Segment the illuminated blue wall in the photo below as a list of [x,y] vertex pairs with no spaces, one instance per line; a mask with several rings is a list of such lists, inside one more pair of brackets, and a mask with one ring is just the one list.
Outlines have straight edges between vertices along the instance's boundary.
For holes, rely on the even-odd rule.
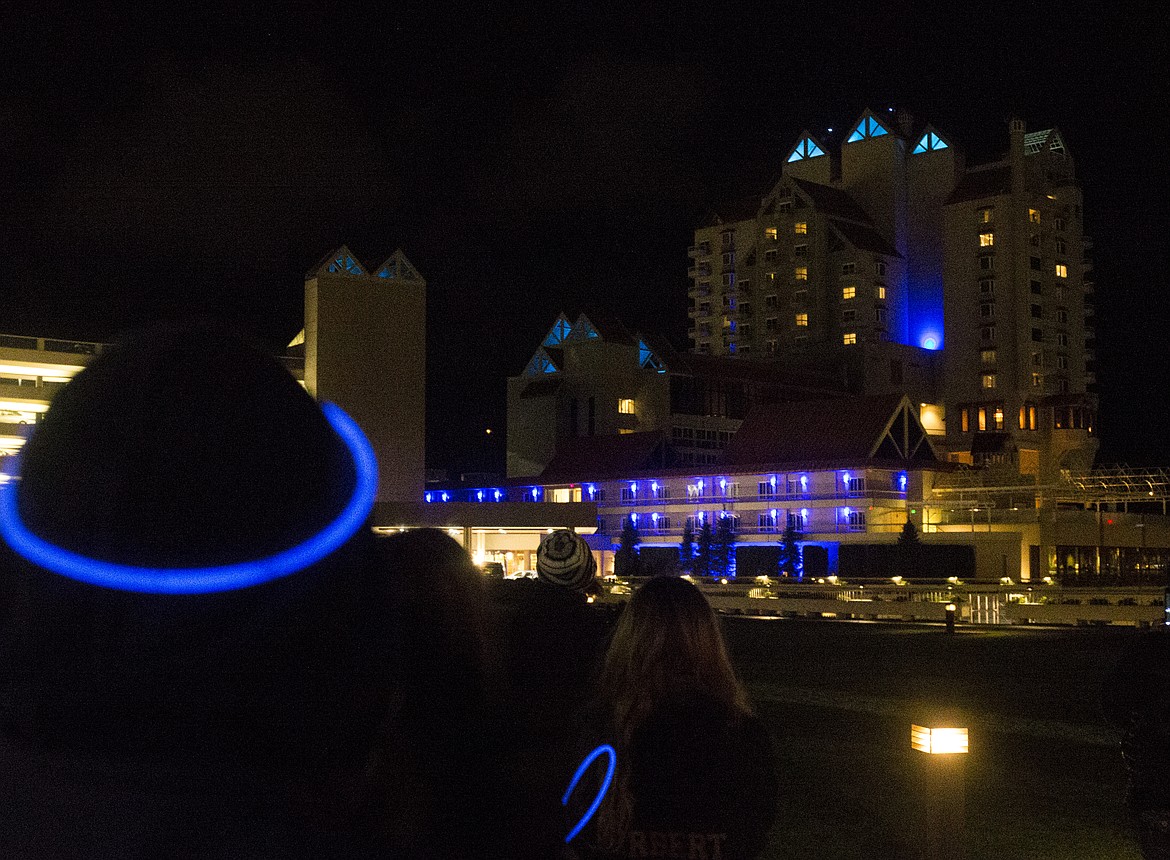
[[931,350],[943,349],[944,343],[943,285],[941,277],[925,279],[921,278],[909,282],[908,297],[909,335],[911,345]]

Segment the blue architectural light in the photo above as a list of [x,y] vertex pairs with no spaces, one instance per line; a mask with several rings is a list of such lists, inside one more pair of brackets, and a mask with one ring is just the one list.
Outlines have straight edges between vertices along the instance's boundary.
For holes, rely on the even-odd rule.
[[808,484],[808,476],[803,474],[800,478],[800,483],[802,490],[807,490]]
[[442,492],[441,495],[441,501],[444,502],[448,502],[450,498],[449,494],[446,492]]
[[630,487],[631,494],[635,496],[637,495],[638,486],[636,482],[631,482]]
[[636,526],[639,516],[638,512],[634,512],[630,514],[630,519],[632,523]]
[[659,486],[657,482],[652,482],[651,487],[652,492],[656,494],[658,492]]
[[843,472],[842,475],[843,482],[847,485],[851,478],[850,472]]
[[493,491],[493,496],[495,501],[498,502],[501,500],[501,490],[497,489]]
[[425,498],[425,502],[429,503],[433,501],[433,494],[430,492],[426,492],[424,498]]
[[349,450],[355,469],[355,484],[349,501],[334,520],[308,539],[275,555],[250,561],[212,567],[178,568],[139,567],[90,558],[54,545],[32,533],[21,521],[17,496],[19,481],[9,481],[0,487],[0,531],[11,548],[37,566],[85,583],[123,591],[162,594],[198,594],[229,591],[257,585],[288,575],[317,563],[342,546],[363,526],[372,508],[377,485],[377,462],[372,448],[357,424],[336,405],[324,402],[321,408],[330,424]]
[[770,486],[775,489],[777,485],[777,479],[775,475],[770,476]]
[[770,515],[773,521],[775,521],[777,517],[778,512],[777,509],[771,509],[770,511]]
[[941,348],[941,336],[936,332],[932,330],[923,332],[920,337],[920,346],[924,349],[933,351]]
[[898,487],[900,492],[906,492],[907,488],[908,481],[908,477],[907,473],[903,472],[898,475]]
[[588,495],[591,501],[595,498],[596,491],[596,487],[591,484],[587,486]]
[[478,490],[476,493],[476,498],[478,502],[483,502],[484,494],[482,490]]
[[657,524],[659,518],[659,514],[657,513],[652,513],[651,518],[654,523]]

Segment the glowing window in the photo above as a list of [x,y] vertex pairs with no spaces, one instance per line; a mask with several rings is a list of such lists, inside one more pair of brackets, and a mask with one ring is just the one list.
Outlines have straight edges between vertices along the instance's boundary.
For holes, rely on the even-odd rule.
[[1030,403],[1028,406],[1028,430],[1037,430],[1037,418],[1036,407]]
[[982,223],[991,223],[992,219],[993,210],[989,208],[986,208],[978,210],[978,220]]
[[1060,263],[1055,263],[1055,274],[1057,278],[1068,278],[1068,269],[1066,264]]
[[1039,210],[1030,208],[1028,210],[1029,222],[1037,224],[1040,223],[1040,214]]
[[961,420],[961,428],[962,432],[969,432],[969,410],[965,408],[962,409],[960,414]]
[[856,333],[851,332],[843,334],[843,345],[854,345],[857,341],[856,337]]
[[766,274],[767,280],[774,281],[776,278],[776,273],[773,271],[771,271]]
[[994,245],[994,232],[981,232],[979,235],[979,243],[981,247],[990,247]]
[[795,325],[799,327],[807,327],[809,323],[808,320],[808,313],[797,313],[795,316]]
[[770,227],[765,229],[765,238],[771,240],[777,240],[778,236],[778,229],[774,227]]
[[986,408],[980,407],[977,412],[978,422],[978,429],[981,431],[986,431],[987,427],[987,419]]
[[997,431],[1002,431],[1004,428],[1004,411],[1002,407],[996,407],[994,411],[994,426]]
[[856,292],[856,288],[852,286],[842,288],[842,300],[850,300],[855,298]]
[[991,365],[996,363],[997,357],[996,349],[985,349],[980,352],[982,363]]
[[996,388],[996,374],[992,373],[982,374],[982,387],[985,389],[992,389]]
[[1022,430],[1026,429],[1026,410],[1024,405],[1021,405],[1019,409],[1018,418],[1018,427]]
[[1032,372],[1031,376],[1032,382],[1032,387],[1042,387],[1043,383],[1043,376],[1041,372]]
[[864,139],[882,136],[888,134],[888,130],[877,120],[871,116],[866,116],[859,123],[847,139],[847,143],[853,143]]
[[787,159],[790,163],[796,161],[824,155],[824,152],[816,143],[806,136],[798,143],[796,147]]
[[618,399],[618,410],[620,414],[627,414],[631,415],[635,414],[635,405],[633,399]]
[[886,300],[886,287],[883,285],[878,285],[875,292],[876,294],[876,298],[880,300]]
[[799,235],[806,235],[808,231],[807,226],[807,222],[794,222],[794,234]]
[[800,281],[808,281],[808,266],[796,266],[794,270],[794,279]]

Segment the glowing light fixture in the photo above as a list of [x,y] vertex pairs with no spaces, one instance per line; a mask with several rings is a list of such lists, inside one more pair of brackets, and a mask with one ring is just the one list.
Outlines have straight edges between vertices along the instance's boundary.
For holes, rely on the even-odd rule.
[[75,580],[122,591],[163,594],[198,594],[228,591],[257,585],[288,575],[317,563],[342,546],[365,522],[372,508],[377,485],[377,462],[372,447],[356,423],[333,403],[324,403],[321,407],[327,420],[349,450],[355,469],[355,484],[350,498],[339,515],[321,530],[301,543],[270,557],[220,566],[184,568],[139,567],[90,558],[54,545],[32,533],[20,519],[17,495],[20,482],[9,482],[0,487],[0,531],[11,548],[36,565]]
[[968,728],[934,728],[912,725],[911,730],[911,749],[930,754],[965,754],[969,752]]
[[446,492],[442,492],[441,495],[441,501],[444,502],[448,502],[450,498],[449,494]]
[[923,349],[934,351],[940,348],[940,338],[935,332],[927,332],[921,337],[920,344]]

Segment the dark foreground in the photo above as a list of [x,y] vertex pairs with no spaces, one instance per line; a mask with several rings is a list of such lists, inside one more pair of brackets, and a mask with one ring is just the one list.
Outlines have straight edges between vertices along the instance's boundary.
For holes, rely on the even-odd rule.
[[1020,858],[1138,860],[1140,853],[1123,806],[1125,776],[1114,734],[1100,715],[1101,684],[1134,631],[1129,629],[973,630],[947,636],[941,627],[792,620],[756,620],[728,617],[725,626],[734,659],[774,737],[781,792],[780,812],[768,858],[917,858],[921,856],[919,771],[925,756],[909,749],[910,723],[927,721],[941,712],[970,729],[971,751],[965,761],[966,860]]

